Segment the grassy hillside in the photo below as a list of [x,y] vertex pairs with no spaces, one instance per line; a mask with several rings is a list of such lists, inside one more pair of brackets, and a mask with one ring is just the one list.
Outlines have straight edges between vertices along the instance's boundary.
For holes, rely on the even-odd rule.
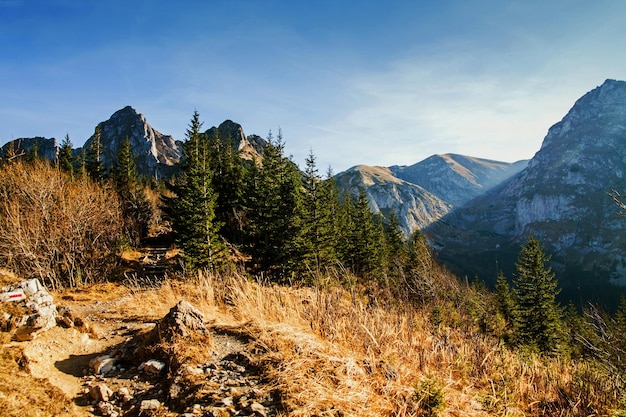
[[[359,285],[336,285],[337,278],[346,283],[350,277],[321,277],[316,286],[303,288],[264,285],[237,274],[218,276],[202,274],[191,280],[167,280],[155,289],[131,285],[108,287],[105,293],[116,295],[108,298],[97,288],[67,291],[55,296],[69,306],[117,298],[116,308],[105,314],[92,316],[93,322],[124,318],[149,322],[162,317],[177,301],[184,299],[202,311],[213,325],[234,329],[261,352],[254,362],[277,398],[276,416],[409,416],[432,415],[456,416],[590,415],[615,415],[623,392],[622,381],[591,361],[571,360],[561,357],[544,357],[507,348],[501,341],[481,330],[488,313],[488,298],[475,289],[456,283],[455,279],[442,273],[455,294],[420,306],[399,302],[379,291]],[[10,415],[42,415],[64,412],[57,408],[42,412],[34,408],[40,406],[39,391],[60,393],[48,383],[33,378],[29,384],[14,384],[13,370],[20,362],[21,355],[14,353],[24,345],[4,344],[0,385],[4,387],[2,401]],[[170,346],[170,352],[183,352],[187,361],[193,363],[213,341],[208,337],[204,342],[198,340],[192,345]],[[66,404],[67,410],[75,406],[63,398],[50,404]],[[163,408],[160,415],[180,415]]]

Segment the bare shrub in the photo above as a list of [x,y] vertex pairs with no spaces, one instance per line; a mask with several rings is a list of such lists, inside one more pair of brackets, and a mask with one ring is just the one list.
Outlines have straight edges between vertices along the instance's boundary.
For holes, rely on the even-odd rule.
[[115,266],[110,257],[120,239],[122,231],[122,220],[118,198],[109,187],[96,184],[86,179],[74,179],[43,162],[28,164],[16,162],[0,168],[0,260],[8,268],[26,277],[36,277],[53,288],[71,287],[86,283],[102,281]]

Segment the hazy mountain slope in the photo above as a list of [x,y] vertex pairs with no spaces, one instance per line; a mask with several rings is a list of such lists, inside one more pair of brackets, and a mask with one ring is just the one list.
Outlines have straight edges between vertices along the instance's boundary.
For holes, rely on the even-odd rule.
[[553,254],[554,264],[564,281],[580,286],[581,280],[624,279],[626,275],[624,255],[626,251],[626,219],[616,217],[616,207],[607,193],[612,189],[625,190],[624,165],[626,161],[626,82],[607,80],[603,85],[591,91],[578,100],[564,118],[549,129],[541,148],[529,163],[526,169],[430,228],[429,233],[441,248],[441,256],[469,271],[495,277],[496,259],[500,262],[499,267],[510,270],[517,245],[525,240],[530,233],[534,233],[546,247],[546,251]]
[[402,180],[394,176],[389,168],[360,165],[351,168],[335,176],[335,180],[340,190],[348,190],[353,196],[357,196],[361,187],[365,189],[370,201],[371,208],[375,212],[381,212],[387,216],[391,210],[396,212],[401,226],[407,234],[417,229],[422,229],[443,216],[451,210],[452,206],[418,185]]
[[390,168],[395,176],[402,179],[421,186],[432,193],[456,206],[462,205],[525,168],[528,161],[524,160],[513,163],[509,163],[455,154],[443,154],[432,156],[411,166],[394,166]]

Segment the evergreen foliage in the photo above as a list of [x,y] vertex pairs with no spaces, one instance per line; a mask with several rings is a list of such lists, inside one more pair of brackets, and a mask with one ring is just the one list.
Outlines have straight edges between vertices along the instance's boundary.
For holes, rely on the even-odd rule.
[[64,139],[59,150],[58,159],[58,165],[61,170],[70,174],[73,175],[74,171],[74,165],[73,146],[71,142],[68,134],[67,133]]
[[343,225],[347,231],[346,240],[343,245],[343,261],[347,265],[358,275],[372,274],[379,277],[383,263],[383,247],[381,244],[384,240],[382,225],[376,222],[370,208],[369,200],[364,188],[360,188],[358,198],[352,202],[344,201],[345,210],[344,213],[344,219],[347,224]]
[[516,338],[519,343],[535,348],[544,353],[552,353],[556,352],[562,334],[562,312],[555,299],[559,292],[558,283],[550,267],[545,265],[549,260],[549,256],[544,255],[543,250],[538,239],[531,235],[526,245],[522,248],[516,264],[516,272],[514,276],[514,289],[516,301],[515,317],[516,325]]
[[219,232],[226,240],[234,244],[242,244],[245,223],[244,200],[244,188],[245,166],[239,152],[235,149],[231,138],[220,138],[218,129],[215,129],[213,136],[208,138],[209,144],[209,158],[213,173],[212,184],[216,195],[215,208],[215,219],[221,226]]
[[105,171],[102,159],[103,148],[101,141],[101,127],[99,124],[95,130],[92,142],[86,152],[85,157],[85,171],[93,181],[101,183],[104,179],[105,175]]
[[200,134],[201,123],[199,119],[199,113],[195,111],[186,133],[186,140],[183,146],[184,161],[181,167],[181,175],[170,184],[170,188],[175,197],[165,199],[165,205],[164,210],[171,220],[177,243],[182,248],[186,267],[191,271],[205,268],[212,269],[222,266],[227,261],[225,247],[218,233],[219,225],[215,220],[215,212],[216,196],[211,183],[213,174],[209,162],[209,144],[205,137]]
[[514,322],[514,316],[516,308],[514,294],[511,289],[507,279],[502,272],[499,272],[495,286],[495,292],[498,311],[506,321],[510,324]]
[[290,279],[289,274],[295,271],[301,250],[296,243],[300,232],[302,203],[301,198],[301,190],[302,184],[298,168],[290,159],[284,156],[284,145],[281,131],[275,141],[270,132],[267,145],[264,150],[262,164],[254,166],[250,171],[247,183],[247,206],[249,221],[247,247],[252,258],[253,268],[267,273],[275,279],[280,280]]
[[334,224],[334,217],[337,211],[338,201],[335,183],[330,179],[323,181],[316,166],[316,158],[311,150],[305,161],[306,165],[303,177],[303,199],[301,229],[298,242],[302,257],[301,268],[304,272],[319,272],[325,267],[331,266],[336,262],[335,239],[336,228]]
[[144,238],[148,235],[150,221],[153,215],[151,207],[144,193],[143,187],[138,177],[134,156],[132,153],[130,140],[127,136],[118,150],[117,157],[112,171],[115,188],[120,198],[123,215],[125,219],[126,229],[126,233],[133,244],[137,245]]

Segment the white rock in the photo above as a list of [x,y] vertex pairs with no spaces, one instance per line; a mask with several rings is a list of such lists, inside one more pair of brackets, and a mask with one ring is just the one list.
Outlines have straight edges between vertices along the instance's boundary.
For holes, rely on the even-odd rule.
[[156,375],[161,373],[165,367],[165,363],[155,359],[150,360],[143,363],[138,367],[139,371],[142,371]]

